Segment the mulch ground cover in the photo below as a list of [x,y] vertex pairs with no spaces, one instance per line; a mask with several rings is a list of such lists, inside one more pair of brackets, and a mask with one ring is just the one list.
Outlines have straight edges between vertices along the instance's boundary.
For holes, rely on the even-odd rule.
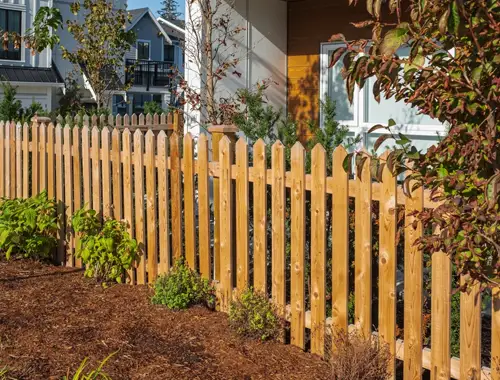
[[89,357],[89,367],[93,367],[110,354],[117,351],[104,368],[113,379],[328,379],[330,372],[328,365],[319,359],[296,348],[278,343],[262,343],[237,337],[229,328],[226,315],[199,307],[179,312],[173,312],[150,304],[151,288],[120,285],[104,289],[91,280],[84,278],[81,271],[25,261],[0,262],[0,369],[6,365],[10,370],[9,375],[18,379],[59,379],[69,371],[73,373],[85,357]]

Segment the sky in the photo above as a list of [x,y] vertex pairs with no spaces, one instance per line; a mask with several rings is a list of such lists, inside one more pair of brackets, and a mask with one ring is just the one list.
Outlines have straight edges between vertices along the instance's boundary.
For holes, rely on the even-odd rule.
[[[152,10],[156,17],[157,11],[161,8],[161,4],[162,0],[128,0],[128,9],[130,9],[148,7]],[[178,0],[179,10],[179,12],[184,13],[185,0]]]

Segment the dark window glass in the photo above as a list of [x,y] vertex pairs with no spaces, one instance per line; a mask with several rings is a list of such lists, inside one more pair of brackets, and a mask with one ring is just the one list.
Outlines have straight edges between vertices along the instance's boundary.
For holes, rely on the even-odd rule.
[[175,46],[171,45],[164,45],[164,61],[169,63],[174,64],[175,60]]
[[[21,18],[22,12],[13,10],[0,9],[0,29],[2,32],[17,33],[19,36],[21,33]],[[21,59],[21,49],[15,49],[13,43],[9,42],[8,46],[8,50],[4,50],[4,49],[0,47],[0,59],[17,60]]]
[[149,60],[150,56],[150,46],[149,42],[139,41],[137,42],[138,50],[138,59],[140,59]]

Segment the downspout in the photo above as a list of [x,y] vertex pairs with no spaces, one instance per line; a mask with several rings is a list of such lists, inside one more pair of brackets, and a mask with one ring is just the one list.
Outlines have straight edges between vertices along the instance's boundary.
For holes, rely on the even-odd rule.
[[252,73],[251,56],[252,51],[251,47],[252,39],[252,25],[250,21],[250,0],[246,0],[246,32],[247,30],[246,37],[246,58],[247,56],[246,63],[246,87],[249,91],[252,85],[251,80]]

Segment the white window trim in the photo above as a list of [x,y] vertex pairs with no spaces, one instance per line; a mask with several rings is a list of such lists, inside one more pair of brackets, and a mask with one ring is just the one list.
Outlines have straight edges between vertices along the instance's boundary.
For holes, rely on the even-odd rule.
[[152,49],[151,40],[139,39],[137,39],[136,42],[136,60],[139,60],[138,56],[139,50],[138,48],[139,42],[144,42],[149,44],[149,53],[148,60],[151,60],[151,51]]
[[[365,122],[365,113],[366,109],[365,104],[365,96],[366,86],[361,91],[356,83],[353,96],[354,120],[339,120],[339,123],[348,126],[350,132],[363,135],[367,133],[370,128],[379,123]],[[328,95],[328,76],[330,52],[345,45],[344,43],[321,43],[320,64],[320,101],[325,102]],[[447,131],[446,125],[406,124],[397,124],[397,130],[406,135],[411,136],[422,136],[431,137],[444,136]],[[320,126],[324,127],[324,115],[320,110]],[[378,131],[373,134],[383,134],[383,131]]]
[[[1,3],[0,9],[10,10],[17,11],[21,12],[21,36],[25,35],[26,27],[26,19],[27,15],[29,15],[26,11],[26,5],[10,4],[5,4]],[[26,65],[26,49],[22,41],[20,48],[21,58],[18,60],[0,59],[0,63],[11,64],[18,64],[16,66],[22,66]]]

